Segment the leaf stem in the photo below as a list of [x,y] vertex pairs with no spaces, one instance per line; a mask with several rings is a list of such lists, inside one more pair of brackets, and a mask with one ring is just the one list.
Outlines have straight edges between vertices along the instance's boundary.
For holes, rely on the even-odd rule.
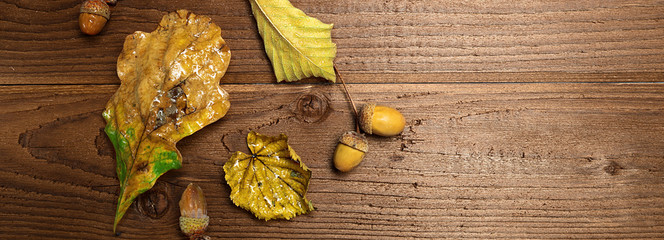
[[358,133],[360,133],[359,125],[358,121],[359,117],[359,115],[353,100],[347,88],[347,86],[335,64],[333,67],[335,71],[335,73],[338,77],[342,84],[347,97],[348,98],[353,109],[355,115],[354,120],[357,134]]

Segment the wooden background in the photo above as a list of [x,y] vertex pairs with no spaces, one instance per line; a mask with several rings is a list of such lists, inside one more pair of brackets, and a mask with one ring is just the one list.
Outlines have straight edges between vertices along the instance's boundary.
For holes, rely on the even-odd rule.
[[[357,102],[373,101],[399,109],[408,121],[403,135],[391,138],[369,137],[371,151],[357,170],[344,174],[334,171],[330,160],[338,136],[353,128],[352,113],[340,86],[316,78],[289,84],[277,84],[246,0],[119,0],[106,27],[99,36],[83,36],[76,25],[81,0],[0,0],[0,239],[184,239],[177,226],[179,196],[190,181],[200,184],[206,193],[212,222],[208,232],[215,239],[334,239],[546,238],[623,239],[664,238],[664,2],[652,0],[571,1],[526,1],[376,0],[354,1],[292,0],[294,5],[310,15],[334,24],[333,41],[339,46],[336,63]],[[115,65],[125,36],[135,31],[153,31],[162,15],[182,8],[210,17],[221,27],[232,52],[232,62],[221,84],[230,93],[232,106],[227,116],[177,144],[184,157],[184,168],[166,173],[155,187],[130,208],[114,236],[111,232],[118,190],[113,149],[102,130],[105,124],[100,113],[119,84]],[[234,151],[246,151],[245,136],[251,129],[266,134],[287,133],[291,144],[313,171],[308,195],[318,210],[289,221],[260,221],[231,203],[221,167]]]

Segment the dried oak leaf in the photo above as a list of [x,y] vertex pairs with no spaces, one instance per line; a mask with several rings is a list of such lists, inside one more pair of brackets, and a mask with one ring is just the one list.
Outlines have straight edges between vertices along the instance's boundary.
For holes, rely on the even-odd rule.
[[159,176],[172,169],[177,169],[181,167],[182,156],[176,148],[176,142],[224,116],[230,107],[228,94],[219,85],[220,78],[224,75],[230,60],[230,51],[220,34],[220,28],[212,22],[210,18],[196,15],[186,10],[179,10],[163,17],[157,29],[151,33],[138,31],[126,37],[123,49],[117,61],[117,72],[122,84],[109,101],[103,114],[107,124],[105,130],[115,148],[117,165],[116,169],[120,184],[120,192],[114,224],[114,230],[128,208],[138,195],[152,188]]
[[267,220],[279,218],[289,219],[299,214],[306,214],[314,209],[312,204],[306,197],[311,172],[287,143],[287,136],[283,134],[276,137],[265,136],[252,131],[247,135],[247,143],[252,155],[239,152],[234,153],[224,166],[225,178],[231,189],[230,197],[234,204],[253,213],[258,218]]

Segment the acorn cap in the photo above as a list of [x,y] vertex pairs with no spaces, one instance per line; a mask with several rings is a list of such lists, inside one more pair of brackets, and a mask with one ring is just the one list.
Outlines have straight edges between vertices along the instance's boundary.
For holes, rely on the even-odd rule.
[[203,218],[194,218],[182,216],[179,219],[180,227],[181,231],[186,235],[188,236],[197,235],[202,235],[205,231],[209,224],[209,218],[210,217],[206,216]]
[[339,141],[341,143],[365,153],[368,152],[368,142],[365,136],[354,131],[350,131],[343,134]]
[[88,13],[102,16],[103,17],[108,20],[110,17],[110,12],[108,4],[102,0],[87,0],[81,5],[80,12],[81,13]]
[[374,112],[376,105],[375,103],[367,103],[362,107],[361,112],[359,118],[360,126],[363,131],[369,134],[373,134],[372,131],[372,117],[373,119]]

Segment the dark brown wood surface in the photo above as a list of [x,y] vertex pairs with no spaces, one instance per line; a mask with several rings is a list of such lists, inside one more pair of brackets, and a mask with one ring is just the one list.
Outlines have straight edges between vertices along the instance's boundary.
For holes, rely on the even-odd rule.
[[[79,0],[0,0],[0,185],[0,239],[185,239],[178,231],[178,198],[189,181],[201,185],[208,199],[211,222],[209,232],[213,239],[380,239],[503,238],[664,239],[664,1],[403,1],[293,0],[295,6],[327,23],[334,23],[333,40],[338,46],[336,63],[357,103],[372,101],[399,109],[408,121],[403,135],[390,138],[369,137],[370,151],[358,169],[344,174],[334,171],[330,160],[339,135],[354,128],[351,111],[341,86],[314,78],[291,84],[276,83],[247,1],[120,0],[112,10],[112,19],[99,36],[83,36],[77,28]],[[135,31],[152,31],[163,14],[181,8],[212,17],[232,50],[232,62],[221,84],[230,93],[232,106],[226,117],[177,143],[185,161],[183,168],[169,172],[131,207],[118,227],[119,236],[112,235],[112,227],[118,190],[113,147],[103,132],[102,110],[119,83],[114,66],[125,36]],[[261,221],[231,203],[221,167],[234,151],[246,151],[245,136],[251,129],[266,134],[287,133],[290,144],[313,171],[308,195],[317,210],[288,221]]]

